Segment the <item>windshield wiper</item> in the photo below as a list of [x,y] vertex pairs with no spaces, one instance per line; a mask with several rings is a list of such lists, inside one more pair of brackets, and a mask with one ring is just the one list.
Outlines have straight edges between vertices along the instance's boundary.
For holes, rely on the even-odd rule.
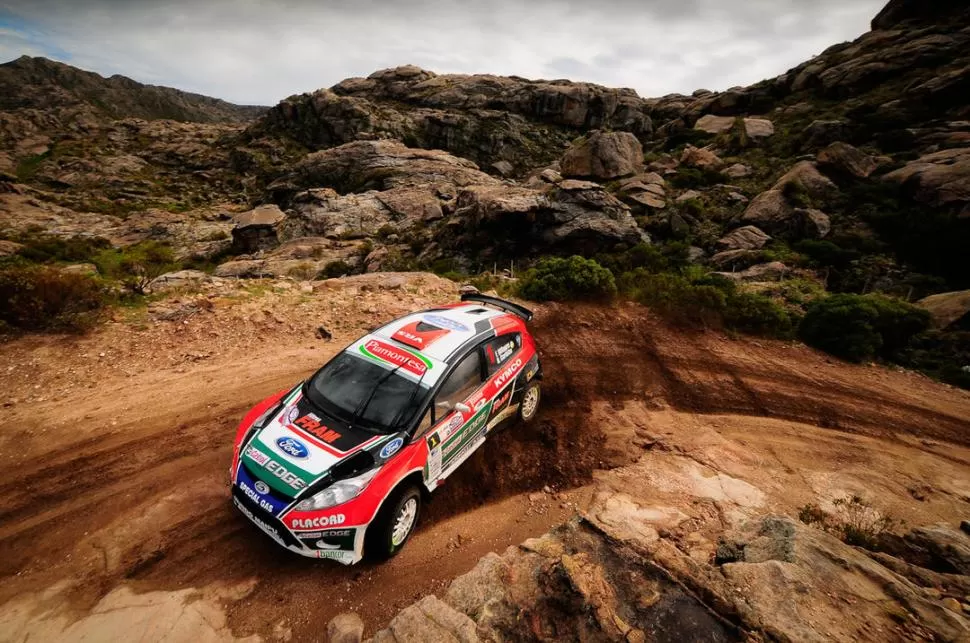
[[357,422],[363,415],[377,392],[383,384],[401,368],[405,365],[401,364],[381,377],[373,387],[366,399],[362,400],[354,411],[350,423],[351,427],[357,428]]

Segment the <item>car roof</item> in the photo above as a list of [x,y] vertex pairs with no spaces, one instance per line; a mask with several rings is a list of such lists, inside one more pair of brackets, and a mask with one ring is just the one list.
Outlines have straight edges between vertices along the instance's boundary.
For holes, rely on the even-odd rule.
[[395,320],[376,330],[373,334],[404,346],[434,360],[449,363],[463,354],[462,347],[470,343],[480,341],[495,333],[497,328],[504,325],[499,323],[508,313],[475,303],[468,303],[417,312]]
[[432,387],[439,381],[450,365],[465,355],[468,349],[496,335],[517,330],[524,331],[524,322],[514,315],[475,303],[460,303],[412,313],[388,323],[357,340],[345,349],[348,353],[359,354],[388,368],[397,367],[401,376],[421,382],[424,386]]

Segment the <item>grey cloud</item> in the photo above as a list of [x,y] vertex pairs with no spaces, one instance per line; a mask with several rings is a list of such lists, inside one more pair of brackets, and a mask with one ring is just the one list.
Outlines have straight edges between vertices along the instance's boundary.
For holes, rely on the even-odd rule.
[[[701,86],[717,90],[779,74],[830,45],[860,35],[886,0],[600,0],[542,0],[526,3],[509,0],[359,0],[349,1],[269,0],[5,0],[6,9],[32,24],[31,55],[40,49],[73,64],[107,74],[122,73],[144,82],[170,85],[239,102],[271,104],[291,94],[331,85],[346,77],[370,74],[375,69],[411,63],[442,73],[496,73],[538,78],[562,77],[636,89],[644,97],[677,92],[688,93]],[[12,59],[25,41],[0,31],[0,54]]]

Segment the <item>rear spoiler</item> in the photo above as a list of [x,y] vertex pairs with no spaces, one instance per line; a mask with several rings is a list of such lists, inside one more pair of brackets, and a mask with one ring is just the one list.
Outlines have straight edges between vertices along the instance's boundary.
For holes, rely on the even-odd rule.
[[461,296],[461,302],[471,301],[493,306],[502,310],[516,315],[527,322],[531,321],[533,317],[533,312],[525,307],[499,298],[477,293],[463,293]]

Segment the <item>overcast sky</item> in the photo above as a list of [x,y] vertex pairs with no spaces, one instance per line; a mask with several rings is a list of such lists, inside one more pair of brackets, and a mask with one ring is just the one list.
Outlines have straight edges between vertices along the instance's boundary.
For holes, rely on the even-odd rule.
[[489,73],[537,78],[566,78],[635,89],[645,98],[705,88],[717,91],[778,75],[836,43],[859,37],[887,0],[276,0],[0,0],[0,62],[25,54],[49,57],[106,75],[119,73],[146,83],[168,85],[241,103],[271,105],[290,95],[333,85],[346,77],[365,76],[378,69],[411,63],[439,73]]

